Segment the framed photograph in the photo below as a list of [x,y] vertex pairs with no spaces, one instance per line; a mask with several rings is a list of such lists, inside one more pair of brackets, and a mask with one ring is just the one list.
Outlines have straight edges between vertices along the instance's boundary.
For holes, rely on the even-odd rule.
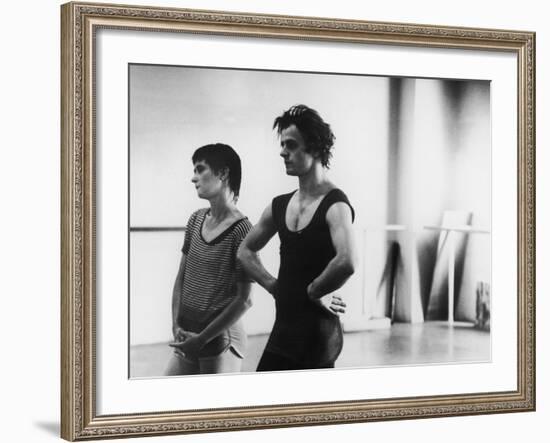
[[69,440],[189,433],[528,411],[535,411],[535,34],[530,32],[99,4],[74,2],[62,5],[62,372],[62,438]]

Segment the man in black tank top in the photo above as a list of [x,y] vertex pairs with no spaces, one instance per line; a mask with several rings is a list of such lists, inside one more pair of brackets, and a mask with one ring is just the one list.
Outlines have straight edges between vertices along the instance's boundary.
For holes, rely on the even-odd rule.
[[[278,132],[281,146],[280,154],[283,159],[287,175],[298,177],[299,187],[296,191],[276,197],[264,211],[258,223],[241,243],[238,256],[249,275],[274,296],[276,308],[275,324],[257,369],[263,371],[326,368],[332,368],[343,347],[343,335],[338,313],[344,312],[345,304],[339,296],[330,294],[342,287],[354,271],[355,257],[352,230],[354,211],[345,194],[326,177],[335,137],[330,127],[315,110],[303,105],[295,105],[275,119],[273,127]],[[277,232],[281,240],[279,273],[276,279],[264,268],[257,254]]]

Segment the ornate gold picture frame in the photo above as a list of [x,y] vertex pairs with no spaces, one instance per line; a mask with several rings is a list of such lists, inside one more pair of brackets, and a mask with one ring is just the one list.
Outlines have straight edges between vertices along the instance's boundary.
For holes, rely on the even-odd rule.
[[[531,32],[372,22],[335,19],[281,16],[72,2],[61,6],[62,37],[61,46],[62,104],[61,129],[62,175],[61,180],[62,220],[61,387],[61,436],[70,441],[104,438],[204,432],[420,418],[529,411],[535,411],[535,35]],[[483,51],[487,53],[507,53],[516,57],[517,95],[517,152],[517,188],[517,323],[517,345],[515,349],[516,388],[449,394],[360,398],[281,404],[252,404],[218,407],[211,406],[181,410],[125,411],[105,414],[98,413],[98,393],[96,357],[97,339],[97,252],[102,246],[96,231],[97,212],[102,210],[96,191],[102,172],[97,170],[96,97],[99,79],[96,69],[97,32],[105,29],[125,33],[158,33],[235,38],[273,39],[289,43],[299,41],[339,44],[376,45],[388,47]],[[498,161],[498,150],[495,146],[493,155]]]

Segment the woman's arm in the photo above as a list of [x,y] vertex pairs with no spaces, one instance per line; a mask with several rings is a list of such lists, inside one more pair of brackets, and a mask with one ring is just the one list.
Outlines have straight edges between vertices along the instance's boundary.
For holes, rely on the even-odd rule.
[[182,330],[178,326],[177,322],[179,314],[182,289],[187,256],[184,252],[181,258],[179,267],[173,289],[172,298],[172,330],[174,339],[178,340],[178,329],[180,333]]
[[252,302],[250,294],[251,290],[251,282],[239,282],[237,285],[237,292],[233,301],[199,334],[200,340],[203,346],[217,336],[223,331],[228,328],[241,318],[244,313],[252,306]]
[[182,331],[182,337],[176,338],[176,342],[169,345],[179,348],[182,352],[187,353],[195,354],[210,341],[227,329],[233,324],[250,308],[252,304],[250,296],[251,288],[251,283],[247,282],[237,283],[237,292],[235,297],[223,311],[199,333],[195,333],[187,331]]

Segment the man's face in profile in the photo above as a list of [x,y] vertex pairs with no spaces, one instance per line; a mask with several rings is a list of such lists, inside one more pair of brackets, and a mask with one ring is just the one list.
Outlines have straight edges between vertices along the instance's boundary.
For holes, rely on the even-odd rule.
[[304,140],[298,128],[294,125],[291,125],[281,131],[280,141],[281,149],[280,154],[284,161],[287,175],[298,176],[307,174],[311,169],[315,162],[315,158],[311,153],[307,152],[307,148]]

